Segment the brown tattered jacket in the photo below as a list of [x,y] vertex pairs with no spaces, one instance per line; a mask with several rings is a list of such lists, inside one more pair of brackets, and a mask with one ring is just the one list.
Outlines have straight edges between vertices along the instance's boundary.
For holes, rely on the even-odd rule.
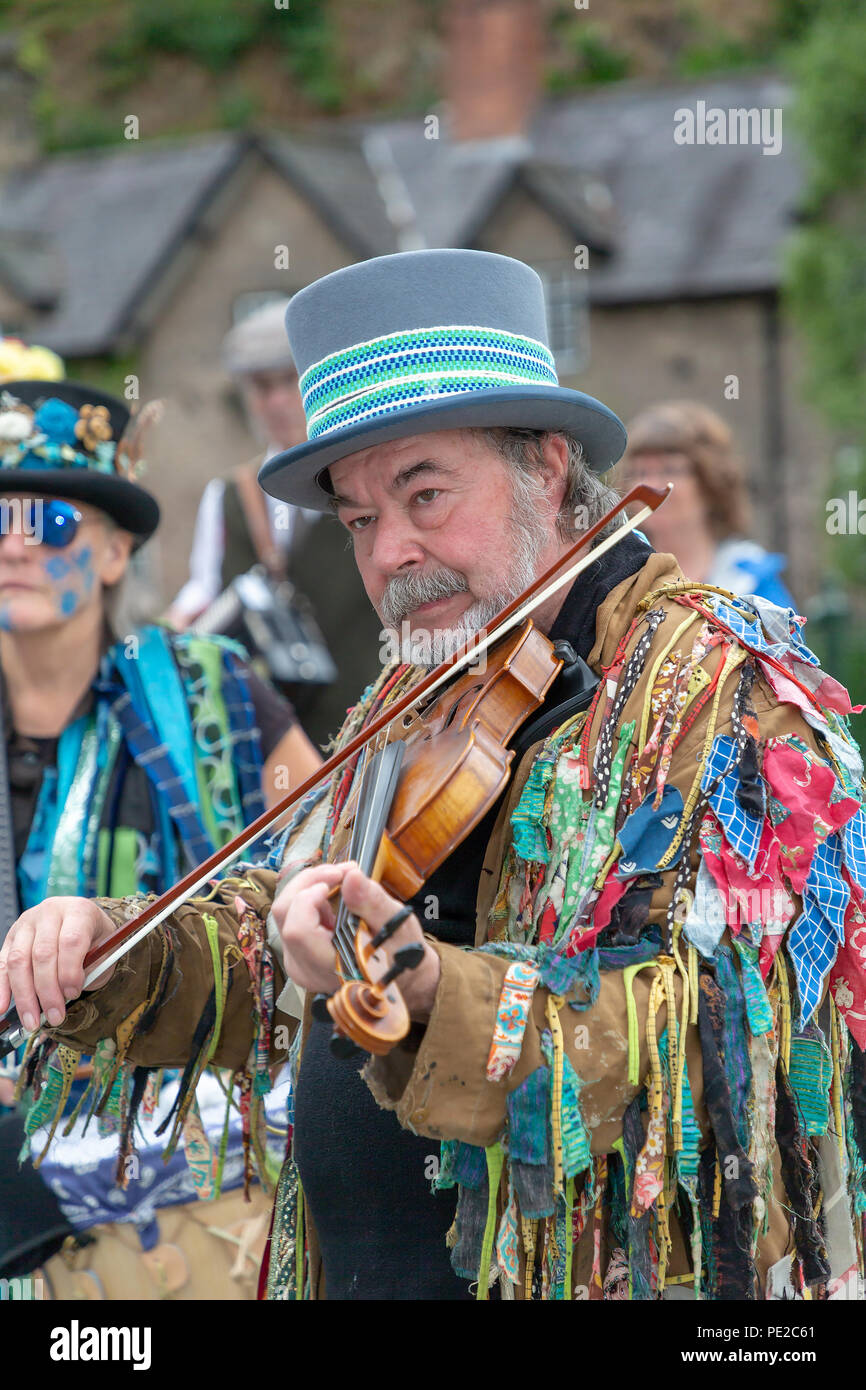
[[[430,940],[441,958],[441,977],[430,1021],[384,1058],[372,1058],[363,1074],[379,1104],[394,1111],[400,1124],[421,1135],[487,1147],[500,1139],[506,1121],[506,1096],[544,1062],[541,1041],[549,995],[542,986],[536,990],[519,1060],[505,1080],[488,1082],[486,1069],[500,994],[509,960]],[[253,870],[225,883],[215,899],[190,901],[169,919],[176,957],[165,1005],[148,1033],[134,1038],[127,1055],[134,1064],[151,1067],[184,1065],[189,1055],[193,1033],[213,984],[212,958],[200,917],[207,910],[218,922],[221,952],[236,940],[235,897],[238,892],[261,915],[267,914],[280,878],[274,871]],[[607,1154],[621,1135],[624,1111],[641,1088],[629,1082],[626,995],[621,972],[601,974],[600,994],[589,1013],[577,1016],[589,1025],[577,1048],[573,1029],[564,1029],[565,1049],[582,1083],[581,1109],[594,1155]],[[52,1035],[85,1052],[106,1036],[114,1036],[156,986],[165,947],[158,933],[150,935],[121,962],[109,984],[71,1005],[63,1027]],[[643,596],[682,577],[672,556],[653,555],[640,571],[613,588],[597,611],[596,643],[587,661],[598,674],[610,664]],[[490,914],[510,833],[510,818],[540,744],[522,758],[488,846],[478,892],[476,946],[487,940]],[[250,995],[239,964],[226,1000],[221,1036],[211,1062],[233,1070],[246,1063],[252,1039]],[[780,703],[759,674],[751,693],[761,739],[796,735],[817,752],[813,733],[794,706]],[[656,631],[643,673],[623,710],[620,726],[635,718],[639,730],[649,671],[686,611],[669,598],[652,601],[669,615]],[[759,1240],[757,1267],[760,1275],[791,1248],[788,1218],[782,1204],[778,1155],[773,1155],[776,1189],[770,1204],[768,1231]],[[692,784],[707,731],[706,705],[675,748],[668,779],[685,798]],[[703,1097],[701,1052],[696,1028],[689,1028],[687,1063],[696,1117],[705,1141],[711,1137]],[[635,974],[632,993],[637,1007],[641,1086],[650,1066],[645,1024],[651,983],[648,970]],[[590,1285],[591,1233],[589,1226],[574,1251],[573,1285]],[[722,692],[715,733],[731,733],[730,710],[738,673],[734,670]],[[668,871],[651,902],[650,921],[662,923],[669,905],[674,874]],[[689,1267],[684,1245],[673,1223],[670,1275],[686,1274]],[[274,1033],[286,1037],[297,1027],[293,1018],[277,1012]],[[338,825],[332,841],[331,856],[339,857],[347,826]],[[718,647],[708,653],[703,665],[711,677],[721,657]],[[681,650],[688,654],[695,628],[685,633]],[[658,1033],[666,1024],[665,1005],[656,1017]],[[599,730],[590,733],[590,765]],[[111,904],[112,916],[121,921],[124,908]],[[312,1288],[323,1288],[314,1266]],[[693,854],[691,888],[699,864]]]

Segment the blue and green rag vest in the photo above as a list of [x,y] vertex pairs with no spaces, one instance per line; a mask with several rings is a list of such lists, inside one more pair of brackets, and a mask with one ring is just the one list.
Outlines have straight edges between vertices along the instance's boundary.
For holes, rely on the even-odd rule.
[[[247,684],[243,649],[226,639],[172,633],[157,627],[149,627],[114,644],[102,658],[91,708],[65,728],[58,742],[56,765],[45,770],[26,847],[18,862],[18,886],[22,911],[53,895],[122,897],[137,892],[161,892],[260,814],[264,807],[261,785],[262,758],[255,713]],[[130,773],[136,768],[148,802],[143,816],[130,816],[123,792]],[[150,828],[125,822],[142,819]]]

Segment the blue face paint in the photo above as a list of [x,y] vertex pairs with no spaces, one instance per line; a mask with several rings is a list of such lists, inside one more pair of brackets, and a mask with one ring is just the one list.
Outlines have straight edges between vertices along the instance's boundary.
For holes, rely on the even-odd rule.
[[12,631],[13,627],[8,605],[5,604],[0,607],[0,631]]
[[56,580],[64,579],[69,573],[72,567],[69,561],[63,555],[55,555],[44,562],[44,569],[49,578]]
[[51,584],[55,609],[58,617],[69,618],[80,609],[84,601],[94,590],[97,577],[93,567],[93,546],[83,544],[79,550],[74,544],[67,551],[44,558],[42,562],[44,571]]

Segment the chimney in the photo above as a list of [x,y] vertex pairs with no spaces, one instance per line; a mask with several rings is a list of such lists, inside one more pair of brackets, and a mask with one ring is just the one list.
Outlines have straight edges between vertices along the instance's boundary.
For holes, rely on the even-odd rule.
[[460,142],[512,139],[525,136],[536,104],[540,85],[542,50],[542,20],[540,0],[450,0],[446,17],[446,65],[445,84],[451,139]]

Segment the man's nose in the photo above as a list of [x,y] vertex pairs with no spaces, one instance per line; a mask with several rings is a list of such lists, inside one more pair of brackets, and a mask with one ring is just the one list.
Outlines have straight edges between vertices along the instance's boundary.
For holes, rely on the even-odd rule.
[[372,556],[373,563],[381,573],[391,576],[408,567],[423,564],[426,553],[418,538],[414,528],[406,517],[401,515],[387,516],[380,514],[375,523]]

